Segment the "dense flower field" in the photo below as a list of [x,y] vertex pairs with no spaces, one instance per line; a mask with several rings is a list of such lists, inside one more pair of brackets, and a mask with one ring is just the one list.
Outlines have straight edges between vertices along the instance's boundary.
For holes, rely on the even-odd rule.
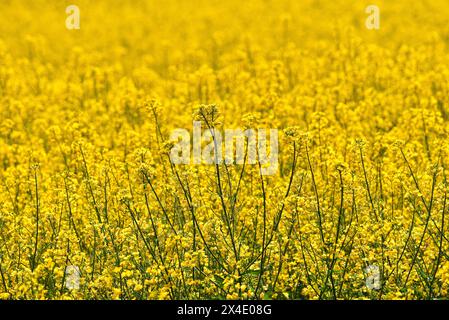
[[[253,0],[84,1],[2,0],[0,4],[0,299],[443,299],[449,296],[448,138],[449,130],[449,4],[445,1],[380,1],[380,30],[370,30],[365,27],[367,1]],[[279,167],[274,175],[261,175],[261,164],[174,165],[170,160],[170,134],[176,127],[191,130],[194,119],[218,131],[228,128],[279,128]],[[74,3],[80,10],[80,29],[66,29],[66,7]],[[68,270],[79,274],[79,284],[67,284]]]

